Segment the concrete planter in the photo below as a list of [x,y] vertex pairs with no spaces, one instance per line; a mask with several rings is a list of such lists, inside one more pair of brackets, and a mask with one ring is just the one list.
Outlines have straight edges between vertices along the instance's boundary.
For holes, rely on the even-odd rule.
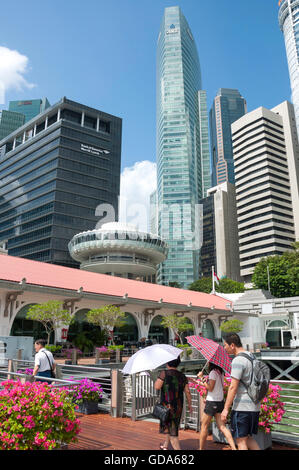
[[78,405],[79,408],[75,411],[85,414],[97,414],[98,412],[98,401],[91,401],[83,400],[83,402],[79,404]]
[[[272,438],[271,433],[267,434],[262,431],[259,431],[257,435],[253,435],[254,440],[255,439],[259,446],[261,450],[271,449],[272,445]],[[215,422],[212,422],[212,429],[213,441],[217,443],[227,444],[226,438],[224,437],[223,433],[220,432]]]

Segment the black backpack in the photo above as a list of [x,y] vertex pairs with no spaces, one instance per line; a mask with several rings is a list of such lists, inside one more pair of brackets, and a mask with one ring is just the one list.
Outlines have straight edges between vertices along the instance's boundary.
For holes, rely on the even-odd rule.
[[237,355],[247,358],[251,363],[252,367],[252,371],[249,385],[245,384],[241,379],[240,381],[245,387],[250,398],[256,404],[260,403],[266,395],[268,391],[270,380],[270,370],[268,366],[263,362],[255,357],[252,357],[245,353],[240,353]]

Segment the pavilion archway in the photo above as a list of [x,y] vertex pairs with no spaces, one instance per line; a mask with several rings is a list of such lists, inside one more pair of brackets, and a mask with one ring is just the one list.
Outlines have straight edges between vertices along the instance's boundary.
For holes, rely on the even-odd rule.
[[156,342],[162,344],[168,344],[169,342],[169,330],[170,329],[162,327],[161,322],[164,316],[158,315],[153,318],[149,329],[148,338],[154,342]]

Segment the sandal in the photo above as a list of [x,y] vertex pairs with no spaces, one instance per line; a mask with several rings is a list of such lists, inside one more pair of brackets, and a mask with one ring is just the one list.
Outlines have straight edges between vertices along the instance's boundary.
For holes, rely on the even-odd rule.
[[160,450],[166,450],[164,451],[168,450],[168,448],[162,444],[160,444],[159,448],[160,446]]

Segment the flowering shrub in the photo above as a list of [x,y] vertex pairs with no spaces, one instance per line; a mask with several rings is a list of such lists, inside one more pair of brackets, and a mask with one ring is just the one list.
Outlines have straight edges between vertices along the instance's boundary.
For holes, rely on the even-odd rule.
[[46,383],[40,382],[31,383],[27,382],[23,384],[19,381],[8,380],[1,383],[4,388],[0,393],[0,450],[51,450],[60,447],[62,443],[77,442],[77,435],[80,431],[80,421],[76,418],[73,404],[66,390],[61,390],[53,388]]
[[[272,385],[270,382],[269,388],[267,394],[263,400],[261,404],[260,414],[259,419],[259,427],[266,433],[270,433],[274,425],[280,422],[284,414],[285,414],[284,403],[280,401],[280,395],[281,387]],[[195,388],[203,399],[205,399],[207,395],[207,389],[202,385],[189,382],[189,388]],[[226,399],[229,386],[231,382],[231,378],[227,375],[225,375],[224,380],[224,400]]]
[[106,346],[102,346],[98,348],[95,349],[99,351],[100,355],[101,358],[110,357],[110,351]]
[[72,353],[75,349],[77,352],[77,357],[81,357],[83,354],[81,350],[77,348],[69,348],[64,351],[65,356],[67,359],[71,359],[72,357]]
[[[90,380],[86,378],[79,381],[81,385],[77,385],[71,389],[70,393],[73,399],[77,403],[81,403],[84,401],[98,401],[103,395],[103,391],[101,385]],[[75,378],[71,380],[76,380]]]
[[32,368],[29,368],[25,369],[25,371],[23,370],[18,370],[17,373],[25,374],[27,375],[31,375],[33,374],[33,370]]

